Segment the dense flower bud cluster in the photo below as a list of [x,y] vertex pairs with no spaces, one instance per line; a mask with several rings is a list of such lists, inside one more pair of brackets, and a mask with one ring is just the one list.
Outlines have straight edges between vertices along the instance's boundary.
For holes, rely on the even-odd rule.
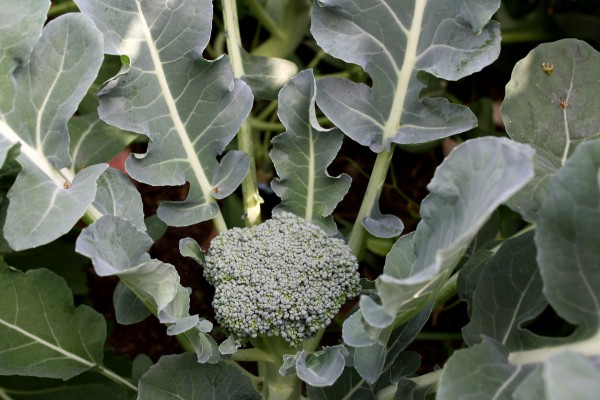
[[315,334],[319,329],[328,325],[346,300],[359,294],[359,279],[357,260],[343,240],[328,237],[322,229],[290,213],[279,213],[272,219],[252,228],[235,228],[222,233],[212,241],[205,259],[204,274],[207,279],[216,289],[213,304],[218,321],[225,330],[243,340],[260,336],[281,336],[294,347]]

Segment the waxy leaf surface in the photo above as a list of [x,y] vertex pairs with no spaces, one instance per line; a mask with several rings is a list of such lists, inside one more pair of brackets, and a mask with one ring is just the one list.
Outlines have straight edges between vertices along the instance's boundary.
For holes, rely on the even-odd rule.
[[501,345],[491,339],[487,339],[469,349],[462,349],[455,352],[445,365],[443,373],[438,385],[436,399],[444,400],[465,399],[513,399],[512,394],[516,387],[524,380],[531,368],[526,366],[512,364],[508,362],[508,351]]
[[149,400],[183,399],[190,400],[257,400],[262,398],[254,389],[249,379],[243,375],[238,369],[225,363],[220,363],[215,365],[207,364],[199,364],[193,355],[189,354],[164,356],[140,379],[138,399]]
[[538,262],[544,285],[544,292],[549,302],[559,315],[573,324],[588,328],[595,333],[600,325],[600,271],[598,267],[600,256],[600,233],[598,226],[600,219],[600,140],[594,140],[580,144],[571,157],[550,182],[544,204],[540,210],[535,238],[538,249]]
[[270,155],[278,175],[271,183],[273,190],[283,200],[277,208],[283,211],[291,212],[322,228],[329,234],[337,233],[337,227],[330,215],[349,189],[351,178],[345,174],[335,177],[329,176],[327,169],[337,154],[342,144],[343,134],[337,130],[327,130],[320,127],[317,121],[315,111],[315,81],[312,71],[308,70],[300,73],[286,85],[279,94],[279,118],[286,127],[286,131],[272,139],[273,147]]
[[540,314],[548,304],[542,292],[543,283],[537,265],[535,244],[533,240],[533,232],[528,232],[504,242],[501,248],[491,260],[478,268],[483,268],[475,291],[472,298],[472,307],[471,320],[463,329],[463,335],[467,344],[472,345],[482,340],[483,335],[493,338],[512,351],[525,349],[535,346],[539,346],[540,341],[532,333],[521,326],[526,322],[532,320]]
[[373,327],[384,328],[401,315],[409,316],[432,300],[436,292],[456,266],[469,244],[497,207],[509,198],[533,177],[533,169],[531,163],[533,152],[528,146],[518,144],[505,139],[487,137],[468,141],[453,150],[436,171],[434,177],[428,186],[430,193],[421,204],[421,220],[414,234],[401,238],[388,255],[383,274],[377,279],[376,284],[382,307],[364,295],[361,299],[361,309],[364,320]]
[[103,317],[87,306],[74,307],[72,296],[64,280],[46,269],[33,270],[23,273],[10,268],[2,263],[0,267],[0,375],[23,375],[52,378],[69,379],[89,369],[102,364],[106,327]]
[[[116,216],[104,216],[92,225],[84,229],[77,240],[76,251],[92,259],[96,273],[101,276],[118,276],[123,284],[139,299],[134,301],[127,291],[121,290],[120,296],[129,296],[125,298],[120,297],[116,299],[127,304],[121,304],[120,314],[128,323],[143,317],[138,301],[142,303],[157,316],[160,321],[168,326],[167,333],[171,335],[185,334],[194,348],[200,362],[217,362],[219,358],[217,346],[214,340],[205,333],[212,329],[212,324],[196,315],[189,315],[189,293],[180,283],[179,276],[174,266],[151,258],[147,251],[153,243],[149,235],[140,230],[129,221]],[[124,310],[128,303],[133,310]]]
[[[187,199],[182,202],[163,202],[158,210],[158,216],[170,225],[185,226],[220,216],[213,194],[233,191],[245,176],[247,168],[236,168],[245,163],[219,163],[216,157],[223,152],[247,116],[252,105],[252,94],[249,87],[242,81],[233,79],[233,72],[226,56],[213,61],[204,60],[201,55],[208,42],[212,25],[212,2],[208,0],[147,1],[111,0],[76,0],[77,4],[83,13],[90,15],[105,37],[105,52],[122,56],[125,64],[120,73],[105,84],[98,94],[100,101],[99,115],[103,120],[122,129],[145,134],[151,139],[146,153],[129,157],[126,166],[127,172],[136,180],[153,185],[182,185],[189,181],[190,187]],[[242,153],[236,152],[235,160],[246,157]]]
[[3,94],[0,104],[0,133],[3,147],[10,147],[17,142],[20,146],[20,154],[17,159],[23,169],[8,194],[9,203],[4,230],[4,234],[10,246],[17,251],[47,243],[68,232],[83,215],[95,197],[96,180],[106,167],[102,165],[87,168],[75,177],[67,168],[71,164],[67,123],[96,76],[102,61],[102,36],[87,17],[73,14],[62,16],[48,23],[40,33],[43,20],[38,13],[47,11],[47,2],[24,2],[9,0],[0,11],[0,19],[4,21],[12,20],[24,10],[31,14],[21,21],[25,25],[13,26],[9,23],[6,39],[14,39],[14,30],[24,34],[16,44],[5,40],[5,35],[0,41],[0,69],[6,73],[0,74],[0,90]]
[[[536,149],[535,162],[536,176],[509,204],[528,220],[535,221],[547,190],[548,183],[580,143],[600,136],[600,114],[589,110],[597,106],[598,94],[600,90],[600,53],[585,42],[573,39],[565,39],[553,43],[541,44],[515,65],[510,81],[506,88],[506,96],[501,109],[508,136],[517,141],[530,144]],[[552,70],[544,72],[544,66],[552,65]]]
[[446,2],[425,0],[400,1],[396,0],[314,0],[311,31],[317,42],[326,52],[347,62],[360,65],[372,77],[372,87],[338,78],[326,78],[318,82],[317,103],[326,115],[349,137],[377,153],[389,147],[391,143],[407,144],[428,142],[471,129],[476,125],[476,118],[466,107],[453,104],[442,98],[420,98],[420,92],[425,86],[418,73],[428,73],[447,80],[455,80],[478,71],[495,60],[499,53],[500,33],[498,23],[488,21],[501,4],[498,0],[467,0]]

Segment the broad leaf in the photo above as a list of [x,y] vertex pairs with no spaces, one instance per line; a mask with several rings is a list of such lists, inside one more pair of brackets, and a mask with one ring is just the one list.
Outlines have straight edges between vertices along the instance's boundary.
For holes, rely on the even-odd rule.
[[33,399],[54,400],[129,400],[132,394],[124,387],[108,379],[97,373],[91,372],[85,372],[69,380],[27,377],[20,376],[0,377],[0,393],[4,395],[6,399],[17,400],[29,400]]
[[376,152],[390,147],[391,143],[410,144],[428,142],[471,129],[476,125],[476,118],[466,107],[453,104],[442,98],[420,98],[420,92],[425,86],[419,74],[425,72],[447,80],[455,80],[478,71],[492,62],[499,55],[500,33],[498,23],[488,21],[499,7],[500,0],[468,0],[445,2],[421,0],[402,1],[386,0],[314,0],[311,31],[317,42],[326,52],[347,62],[360,65],[372,77],[372,87],[337,78],[326,78],[318,82],[317,103],[326,115],[349,137]]
[[115,288],[113,295],[113,303],[115,311],[115,315],[117,322],[123,325],[135,324],[143,320],[151,314],[151,312],[132,290],[127,287],[124,283],[120,281]]
[[257,56],[248,53],[241,49],[244,73],[242,79],[250,86],[255,97],[259,99],[266,99],[273,100],[277,99],[280,90],[298,71],[297,65],[290,61],[281,58]]
[[99,119],[97,113],[71,118],[68,125],[71,142],[70,143],[70,153],[73,160],[70,170],[74,173],[88,166],[109,161],[135,139],[136,135],[121,130],[113,126],[108,125]]
[[600,369],[595,362],[580,354],[566,351],[549,358],[534,370],[515,390],[514,399],[519,400],[542,398],[548,400],[575,399],[595,400],[600,392]]
[[4,259],[7,264],[24,272],[31,269],[42,268],[42,267],[50,270],[65,280],[69,288],[74,295],[85,295],[89,293],[87,269],[89,265],[89,259],[78,254],[74,251],[73,242],[75,237],[72,232],[48,244],[31,249],[18,252],[14,252],[3,255]]
[[0,12],[0,17],[2,21],[0,28],[0,78],[0,88],[2,92],[0,99],[0,111],[10,110],[13,106],[12,102],[15,94],[15,88],[6,78],[11,76],[19,65],[26,64],[29,59],[31,51],[41,35],[42,28],[50,5],[50,0],[31,0],[26,3],[20,0],[4,0]]
[[512,351],[529,348],[533,345],[538,346],[538,341],[531,332],[520,326],[526,322],[532,320],[542,312],[548,304],[542,292],[542,280],[537,266],[535,245],[533,241],[533,232],[528,232],[506,241],[494,257],[483,266],[483,270],[480,275],[478,284],[472,298],[472,313],[470,322],[463,328],[463,335],[468,346],[481,341],[484,335],[493,338]]
[[600,54],[585,42],[572,39],[565,39],[553,43],[543,44],[537,47],[515,65],[510,81],[506,88],[506,95],[501,110],[507,133],[515,140],[532,145],[536,151],[535,161],[536,176],[509,204],[530,221],[536,220],[546,192],[549,181],[581,142],[600,136],[600,114],[589,111],[591,105],[595,104],[600,87]]
[[[182,202],[163,202],[158,210],[158,216],[170,225],[185,226],[221,216],[213,194],[231,191],[240,183],[247,171],[240,163],[219,163],[216,157],[223,152],[248,114],[252,105],[252,95],[250,89],[244,82],[233,79],[233,72],[226,56],[213,61],[206,61],[200,56],[210,37],[212,14],[211,0],[179,0],[167,3],[157,0],[143,2],[123,0],[76,0],[77,5],[83,13],[90,15],[105,37],[105,52],[120,55],[127,61],[120,73],[105,84],[98,94],[100,101],[99,115],[103,120],[122,129],[147,135],[151,140],[146,154],[129,157],[126,166],[127,172],[135,179],[151,185],[181,185],[189,181],[190,187],[187,199]],[[234,153],[237,159],[243,158],[241,153]]]
[[[67,122],[96,76],[102,61],[102,37],[86,16],[72,14],[60,17],[50,22],[44,27],[42,35],[32,48],[34,39],[38,37],[40,31],[31,23],[38,18],[24,18],[30,25],[17,28],[19,32],[26,32],[15,48],[10,48],[15,44],[2,41],[0,50],[3,55],[0,68],[11,73],[0,75],[0,89],[5,100],[0,105],[0,134],[3,138],[2,146],[20,143],[20,153],[18,160],[23,169],[8,194],[9,203],[4,231],[5,237],[12,248],[16,250],[29,248],[50,242],[68,231],[83,215],[95,196],[96,180],[106,167],[101,165],[88,168],[74,177],[67,168],[71,163]],[[0,11],[0,20],[14,20],[14,13],[21,14],[22,3],[11,0]],[[26,9],[34,4],[45,10],[47,2],[28,2]],[[25,54],[31,48],[31,54]]]
[[33,270],[23,273],[9,268],[3,263],[0,267],[0,375],[24,375],[42,377],[68,379],[90,369],[102,364],[106,327],[103,317],[87,306],[74,307],[72,296],[64,280],[46,269]]
[[144,221],[143,208],[141,196],[131,181],[120,171],[113,168],[108,168],[100,177],[97,182],[97,193],[93,204],[98,211],[105,215],[114,215],[130,221],[138,229],[145,231],[146,227]]
[[496,342],[489,338],[471,348],[459,350],[453,354],[444,367],[444,371],[438,385],[436,399],[444,400],[469,398],[470,399],[487,399],[512,400],[512,393],[519,384],[527,375],[531,367],[513,365],[508,362],[506,349]]
[[308,70],[300,73],[281,90],[279,97],[279,118],[286,127],[286,131],[272,139],[273,146],[270,155],[278,175],[271,183],[273,190],[283,200],[277,209],[294,213],[307,221],[320,226],[329,234],[337,233],[337,227],[330,215],[349,189],[351,179],[346,173],[334,178],[328,174],[327,168],[334,159],[342,144],[343,136],[338,130],[327,130],[320,127],[317,121],[315,111],[315,83],[312,71]]
[[215,365],[205,364],[199,364],[193,355],[189,354],[164,356],[140,379],[138,399],[149,400],[185,399],[190,400],[257,400],[262,397],[255,391],[249,379],[236,368],[223,362]]
[[343,337],[346,343],[355,347],[352,359],[355,368],[368,384],[375,384],[385,373],[392,374],[399,356],[413,340],[426,323],[431,313],[431,306],[421,311],[417,316],[398,328],[389,327],[380,329],[376,328],[366,327],[360,317],[360,312],[355,312],[343,325]]
[[279,371],[281,375],[288,375],[295,372],[301,380],[315,387],[323,387],[333,385],[343,372],[345,365],[345,359],[348,355],[348,351],[342,344],[337,346],[325,347],[321,350],[307,355],[303,349],[295,355],[284,355],[284,362]]
[[342,374],[333,385],[325,387],[318,387],[308,386],[307,391],[308,399],[315,400],[338,400],[342,399],[349,400],[370,400],[374,398],[374,394],[368,384],[359,375],[354,368],[345,368]]
[[534,175],[531,164],[532,152],[529,147],[517,144],[506,139],[491,138],[471,139],[455,149],[438,168],[428,188],[431,192],[421,204],[422,220],[417,227],[416,232],[400,239],[389,254],[382,275],[375,281],[382,304],[382,307],[365,296],[361,297],[361,310],[364,320],[373,327],[383,328],[389,325],[397,318],[404,320],[417,312],[430,302],[457,264],[475,235],[498,206],[508,199]]
[[600,272],[598,268],[600,253],[598,223],[600,219],[600,140],[594,140],[580,144],[571,157],[559,171],[549,184],[547,197],[540,211],[535,239],[538,249],[538,262],[544,283],[544,294],[558,314],[573,324],[589,328],[594,333],[600,325]]
[[130,322],[143,317],[136,302],[140,301],[158,317],[160,321],[168,326],[167,334],[172,335],[185,334],[195,349],[200,362],[217,362],[219,357],[216,341],[205,333],[212,329],[212,324],[196,315],[189,315],[189,293],[179,282],[179,276],[174,266],[151,258],[147,252],[152,243],[150,237],[144,232],[135,227],[132,223],[116,216],[104,216],[94,224],[83,230],[76,243],[76,251],[92,259],[96,273],[101,276],[118,276],[123,284],[139,299],[134,301],[128,293],[120,293],[119,296],[129,296],[125,298],[118,297],[117,299],[133,307],[135,312],[127,312],[121,309],[124,319]]

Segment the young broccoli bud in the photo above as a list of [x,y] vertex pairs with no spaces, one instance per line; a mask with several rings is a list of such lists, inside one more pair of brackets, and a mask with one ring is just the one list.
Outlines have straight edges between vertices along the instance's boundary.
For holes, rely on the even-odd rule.
[[290,213],[278,213],[273,219],[251,228],[233,228],[217,236],[212,242],[205,258],[204,277],[216,288],[213,304],[217,320],[225,330],[243,340],[264,336],[280,336],[295,348],[303,341],[316,334],[318,330],[328,325],[347,299],[355,297],[359,292],[358,262],[342,239],[328,237],[322,229]]

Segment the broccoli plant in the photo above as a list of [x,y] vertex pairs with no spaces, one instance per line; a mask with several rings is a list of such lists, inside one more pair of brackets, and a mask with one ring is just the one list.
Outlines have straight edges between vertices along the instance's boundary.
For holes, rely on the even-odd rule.
[[[392,160],[399,148],[415,150],[473,130],[479,120],[470,109],[440,87],[481,71],[500,55],[500,25],[492,20],[501,0],[318,0],[310,1],[208,0],[80,0],[52,3],[48,0],[4,0],[0,13],[0,325],[0,399],[258,399],[585,398],[594,398],[599,390],[600,324],[599,232],[600,214],[600,117],[596,111],[600,81],[600,54],[586,43],[572,38],[540,45],[515,66],[501,110],[507,137],[489,136],[466,140],[447,154],[430,181],[413,231],[404,234],[404,221],[381,206],[388,173],[395,182]],[[106,320],[86,302],[85,270],[90,262],[97,277],[119,279],[112,295],[117,323],[129,325],[155,317],[186,352],[162,355],[157,361],[138,353],[134,359],[116,357],[108,350]],[[214,318],[190,311],[192,289],[183,286],[176,266],[152,257],[150,250],[169,227],[186,227],[211,222],[215,237],[204,246],[191,237],[169,245],[199,264],[196,277],[214,286]],[[437,369],[420,368],[421,356],[408,348],[436,310],[455,297],[467,303],[468,322],[461,330],[462,347]],[[340,215],[338,206],[352,187],[350,174],[329,172],[346,140],[373,155],[374,165],[358,165],[370,176],[356,208]],[[154,216],[146,214],[135,182],[159,187],[184,185],[185,199],[161,201]],[[121,170],[107,164],[126,147],[132,152]],[[252,36],[241,35],[238,12],[244,15]],[[278,198],[272,211],[266,196]]]

